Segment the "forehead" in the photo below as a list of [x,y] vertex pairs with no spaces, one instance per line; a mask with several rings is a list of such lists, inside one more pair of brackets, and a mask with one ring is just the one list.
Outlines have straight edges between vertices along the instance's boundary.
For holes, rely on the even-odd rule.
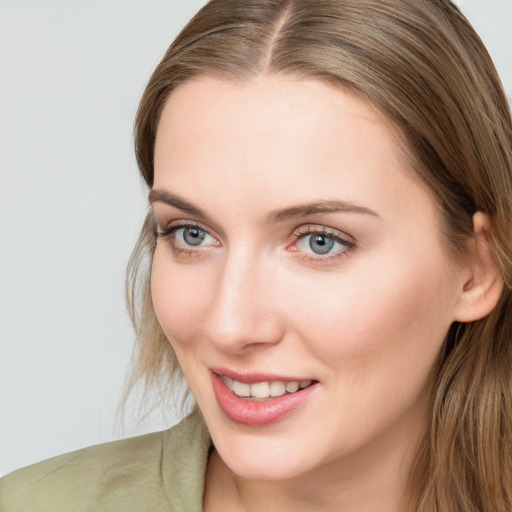
[[[328,113],[334,116],[338,114],[349,114],[362,119],[369,123],[383,125],[391,132],[395,132],[394,127],[379,110],[361,99],[354,93],[315,79],[297,79],[284,75],[262,75],[250,82],[235,82],[212,77],[204,76],[188,81],[174,89],[165,104],[157,132],[172,126],[172,117],[180,116],[187,117],[192,123],[200,118],[202,122],[211,122],[216,123],[222,119],[226,120],[234,116],[247,116],[252,122],[254,128],[258,128],[258,123],[264,116],[268,121],[272,116],[281,126],[296,132],[298,118],[306,119],[310,122]],[[182,129],[192,126],[180,124]]]
[[256,80],[244,84],[207,77],[202,77],[186,82],[173,91],[165,105],[157,128],[155,157],[160,161],[167,158],[177,158],[181,150],[187,150],[190,143],[194,142],[194,149],[216,145],[220,148],[230,144],[236,140],[242,141],[246,152],[253,146],[265,147],[267,152],[274,146],[280,146],[285,153],[288,144],[304,142],[304,152],[323,141],[325,146],[353,144],[357,138],[361,143],[360,131],[366,131],[368,138],[374,137],[373,146],[379,141],[386,145],[386,151],[380,154],[393,153],[394,158],[401,159],[403,152],[397,130],[391,122],[373,106],[347,91],[313,79],[301,80],[279,75],[265,75]]
[[380,112],[351,93],[316,80],[297,80],[280,76],[266,76],[252,82],[241,84],[210,78],[202,78],[182,84],[172,93],[163,110],[157,132],[155,151],[155,188],[171,188],[180,195],[199,194],[202,200],[211,201],[211,191],[227,200],[246,195],[249,200],[254,195],[267,198],[268,208],[282,207],[284,201],[303,201],[323,199],[341,199],[358,202],[362,199],[394,202],[398,193],[407,193],[407,187],[418,188],[408,176],[410,172],[396,129]]

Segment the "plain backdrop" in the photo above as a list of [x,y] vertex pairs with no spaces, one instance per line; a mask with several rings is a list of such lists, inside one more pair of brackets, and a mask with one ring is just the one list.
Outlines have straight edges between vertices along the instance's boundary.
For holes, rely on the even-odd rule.
[[[27,464],[80,447],[170,426],[179,419],[174,411],[158,411],[145,421],[137,422],[137,409],[127,411],[128,420],[122,430],[116,421],[116,413],[134,339],[124,307],[124,269],[146,211],[145,193],[138,176],[132,148],[132,125],[139,98],[151,72],[178,31],[205,0],[0,0],[0,475]],[[508,91],[512,97],[512,0],[462,0],[458,2],[487,44]]]

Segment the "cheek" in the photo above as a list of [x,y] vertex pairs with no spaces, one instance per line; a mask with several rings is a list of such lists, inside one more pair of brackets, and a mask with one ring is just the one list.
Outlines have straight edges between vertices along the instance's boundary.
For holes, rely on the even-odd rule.
[[418,259],[409,259],[400,264],[386,265],[385,261],[348,272],[342,276],[332,276],[320,286],[312,281],[302,283],[301,289],[293,288],[285,300],[290,306],[288,310],[294,318],[298,337],[306,342],[310,353],[332,370],[333,378],[349,379],[352,384],[368,385],[373,380],[380,386],[387,386],[391,374],[414,380],[429,373],[434,363],[451,322],[450,310],[453,305],[454,288],[449,279],[449,271],[443,261],[418,263]]
[[164,248],[157,246],[153,260],[151,275],[151,293],[154,309],[158,320],[164,332],[175,348],[178,343],[186,345],[194,343],[197,338],[195,334],[201,318],[205,318],[210,297],[210,285],[208,281],[208,272],[198,272],[190,266],[174,264],[166,254]]
[[[294,289],[286,299],[290,305],[290,313],[295,319],[296,336],[306,347],[306,359],[320,364],[321,377],[329,394],[331,409],[337,411],[349,411],[348,416],[342,414],[337,418],[354,444],[363,443],[368,437],[394,423],[399,418],[404,418],[404,423],[420,421],[428,399],[431,373],[450,323],[448,311],[452,294],[440,274],[428,272],[428,266],[422,271],[399,264],[397,273],[390,268],[385,272],[374,272],[354,273],[339,280],[339,287],[333,275],[329,287],[318,287],[304,282],[302,290]],[[319,421],[323,421],[324,410],[318,407],[313,416]],[[306,302],[300,297],[310,297]]]

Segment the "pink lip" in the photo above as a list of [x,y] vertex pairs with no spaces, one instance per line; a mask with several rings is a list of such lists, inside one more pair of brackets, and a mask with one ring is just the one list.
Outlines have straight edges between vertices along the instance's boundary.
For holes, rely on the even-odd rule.
[[226,368],[214,367],[209,369],[217,375],[223,375],[240,382],[252,384],[253,383],[277,381],[288,382],[296,381],[315,380],[307,377],[288,377],[267,373],[261,373],[241,374]]
[[[237,423],[249,426],[262,426],[277,422],[300,407],[318,387],[315,383],[307,388],[294,393],[268,399],[262,402],[257,402],[241,398],[236,395],[229,389],[216,371],[212,371],[212,384],[217,401],[221,409],[228,418]],[[266,376],[259,374],[246,375],[243,377],[224,370],[222,374],[241,382],[254,383],[265,381],[275,381],[280,380],[285,382],[293,380],[307,380],[303,379],[278,378]]]

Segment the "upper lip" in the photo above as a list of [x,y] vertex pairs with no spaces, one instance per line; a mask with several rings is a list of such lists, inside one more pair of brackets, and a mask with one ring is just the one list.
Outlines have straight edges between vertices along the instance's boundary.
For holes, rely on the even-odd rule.
[[263,382],[273,382],[278,381],[285,382],[304,381],[308,380],[315,381],[317,380],[306,376],[296,377],[292,377],[262,372],[248,372],[241,373],[227,368],[211,367],[210,370],[219,376],[226,376],[239,382],[251,384]]

